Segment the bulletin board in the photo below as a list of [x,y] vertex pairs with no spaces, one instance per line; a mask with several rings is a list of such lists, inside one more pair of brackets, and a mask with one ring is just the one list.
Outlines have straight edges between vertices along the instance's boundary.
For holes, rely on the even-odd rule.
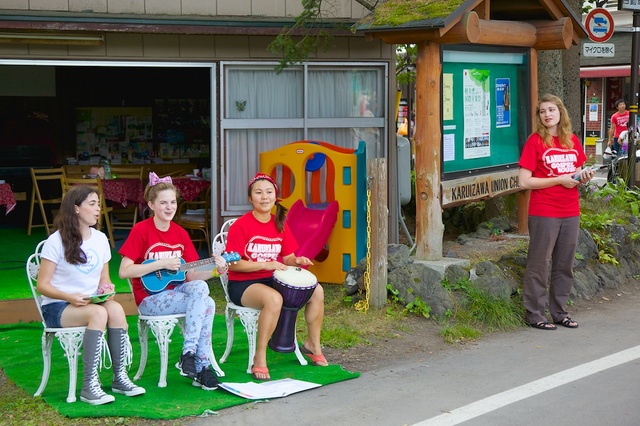
[[511,168],[517,165],[523,144],[530,133],[529,122],[530,113],[529,104],[529,56],[526,50],[512,50],[484,48],[481,52],[446,47],[443,51],[442,109],[443,125],[442,157],[444,180],[471,174]]

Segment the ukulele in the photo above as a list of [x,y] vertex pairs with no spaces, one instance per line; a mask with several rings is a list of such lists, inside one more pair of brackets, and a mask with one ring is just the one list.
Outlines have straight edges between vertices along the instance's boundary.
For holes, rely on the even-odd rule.
[[[163,269],[152,272],[141,277],[142,284],[146,291],[151,294],[155,294],[164,290],[169,284],[177,282],[178,283],[184,282],[186,275],[184,271],[193,269],[210,264],[215,263],[215,259],[213,257],[187,263],[181,258],[181,266],[176,270],[171,270]],[[227,263],[239,261],[241,258],[237,252],[225,253],[220,255]],[[142,262],[144,264],[155,262],[157,259],[149,259]]]

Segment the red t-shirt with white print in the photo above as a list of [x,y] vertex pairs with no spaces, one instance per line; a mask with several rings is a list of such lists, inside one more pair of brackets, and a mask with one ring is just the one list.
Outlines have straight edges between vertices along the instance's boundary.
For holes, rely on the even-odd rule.
[[[566,174],[573,174],[586,162],[586,156],[577,137],[572,134],[573,147],[568,149],[561,146],[557,137],[553,138],[553,147],[547,147],[538,133],[533,133],[526,142],[519,162],[519,166],[532,171],[532,176],[538,178],[550,178]],[[535,216],[561,218],[577,216],[580,214],[578,187],[566,188],[561,185],[556,185],[541,189],[535,189],[531,191],[528,215]]]
[[[172,220],[167,231],[162,231],[156,228],[153,217],[151,218],[138,222],[132,229],[127,239],[118,252],[122,255],[131,259],[138,265],[145,260],[180,257],[187,263],[199,260],[199,256],[187,231]],[[140,278],[132,278],[132,283],[134,298],[137,306],[150,294],[144,289]],[[169,284],[167,288],[174,288],[177,284]]]
[[625,111],[621,114],[618,112],[614,113],[611,118],[611,125],[614,126],[614,137],[617,138],[620,136],[621,132],[627,129],[630,115],[629,111]]
[[[281,258],[290,255],[298,249],[298,245],[292,233],[286,224],[282,233],[278,232],[273,214],[268,223],[263,223],[254,218],[252,212],[248,212],[235,221],[229,230],[226,248],[226,252],[238,252],[243,260],[254,262],[260,262],[281,261]],[[230,281],[255,280],[273,276],[273,270],[261,270],[252,272],[239,272],[229,271],[228,276]]]

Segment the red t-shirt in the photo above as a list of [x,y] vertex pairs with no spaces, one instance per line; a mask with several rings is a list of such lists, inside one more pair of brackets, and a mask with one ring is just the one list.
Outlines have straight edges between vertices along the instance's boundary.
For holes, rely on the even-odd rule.
[[[567,149],[560,146],[558,138],[553,137],[554,147],[547,147],[538,133],[534,133],[527,139],[519,162],[519,166],[532,171],[532,176],[538,178],[549,178],[567,174],[574,174],[578,167],[582,166],[586,160],[586,156],[577,137],[572,134],[573,148]],[[531,190],[528,215],[559,218],[578,216],[580,211],[578,188],[566,188],[561,185],[555,185],[547,188]]]
[[[136,223],[118,253],[131,259],[137,264],[149,259],[156,259],[180,257],[186,262],[192,262],[198,260],[199,256],[186,230],[171,220],[168,231],[162,231],[156,228],[153,217]],[[138,305],[149,295],[142,285],[140,278],[132,278],[133,292],[136,304]],[[170,285],[166,288],[172,288],[176,285]]]
[[[229,230],[226,248],[226,252],[238,252],[243,260],[254,262],[268,262],[278,260],[293,253],[298,249],[298,245],[292,233],[286,223],[283,233],[279,233],[276,227],[274,215],[268,223],[259,222],[250,211],[235,221]],[[274,273],[270,269],[251,272],[240,272],[228,271],[229,280],[254,280],[271,277]]]
[[621,132],[628,129],[629,111],[625,111],[622,115],[618,112],[614,113],[611,118],[611,125],[614,126],[614,138],[618,138]]

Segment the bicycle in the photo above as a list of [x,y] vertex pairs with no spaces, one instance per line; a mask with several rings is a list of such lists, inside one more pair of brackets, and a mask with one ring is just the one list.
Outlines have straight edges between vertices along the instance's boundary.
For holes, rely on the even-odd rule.
[[[619,155],[615,150],[611,150],[608,147],[603,155],[603,160],[604,166],[608,168],[607,175],[607,182],[617,183],[619,177],[622,169],[626,164],[628,160],[628,153],[624,151]],[[639,156],[640,154],[640,150],[636,150],[636,164],[640,160]]]

